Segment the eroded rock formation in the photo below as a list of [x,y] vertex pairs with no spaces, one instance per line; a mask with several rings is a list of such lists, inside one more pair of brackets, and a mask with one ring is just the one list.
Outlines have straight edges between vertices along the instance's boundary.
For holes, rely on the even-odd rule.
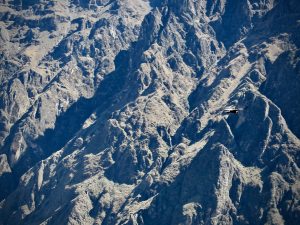
[[[204,1],[182,0],[147,1],[137,0],[93,1],[1,1],[1,20],[1,131],[0,184],[2,189],[0,209],[1,224],[219,224],[296,224],[299,219],[299,164],[300,136],[298,123],[300,118],[299,85],[299,34],[300,4],[295,0],[240,0],[210,0]],[[230,105],[241,109],[238,114],[223,114],[224,109]]]

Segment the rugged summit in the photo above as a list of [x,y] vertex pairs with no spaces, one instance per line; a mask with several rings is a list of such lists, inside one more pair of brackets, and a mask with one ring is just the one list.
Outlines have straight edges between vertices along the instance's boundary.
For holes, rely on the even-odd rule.
[[[0,9],[1,71],[0,111],[1,119],[0,185],[1,189],[0,224],[163,224],[297,224],[300,218],[300,172],[299,168],[300,134],[300,76],[299,52],[300,42],[300,3],[296,0],[114,0],[78,0],[48,1],[38,0],[24,1],[20,0],[8,1],[2,0]],[[240,108],[239,115],[224,114],[224,109],[229,106]]]

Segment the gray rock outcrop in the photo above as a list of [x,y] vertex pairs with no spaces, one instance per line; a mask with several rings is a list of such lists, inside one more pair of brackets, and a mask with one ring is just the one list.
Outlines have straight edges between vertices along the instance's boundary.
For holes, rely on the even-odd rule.
[[[199,224],[296,224],[299,220],[300,172],[299,167],[300,133],[298,124],[300,112],[299,91],[299,37],[300,4],[295,0],[240,0],[214,0],[112,1],[40,1],[2,1],[1,6],[1,85],[0,99],[1,125],[0,185],[2,190],[0,208],[0,224]],[[239,114],[225,114],[224,109],[229,106],[239,108]]]

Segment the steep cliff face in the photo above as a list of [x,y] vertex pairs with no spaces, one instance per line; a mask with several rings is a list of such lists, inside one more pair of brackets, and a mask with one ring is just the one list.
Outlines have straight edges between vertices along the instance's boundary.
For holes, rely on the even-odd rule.
[[[278,1],[246,0],[211,0],[117,1],[29,1],[25,4],[21,1],[3,2],[1,8],[1,69],[1,153],[0,164],[1,188],[5,189],[0,207],[1,224],[296,224],[300,217],[299,207],[299,117],[300,113],[299,92],[299,34],[300,4],[295,0]],[[239,114],[225,114],[224,109],[229,106],[240,108]]]
[[114,71],[114,57],[122,50],[127,49],[138,36],[140,24],[144,16],[150,9],[149,2],[138,1],[114,1],[110,3],[103,1],[76,1],[72,2],[66,1],[17,1],[1,4],[1,58],[1,126],[1,133],[0,137],[1,153],[6,155],[9,164],[18,178],[27,170],[37,162],[63,147],[66,143],[80,128],[85,119],[95,108],[96,102],[91,102],[79,111],[81,100],[90,99],[94,94],[104,76]]

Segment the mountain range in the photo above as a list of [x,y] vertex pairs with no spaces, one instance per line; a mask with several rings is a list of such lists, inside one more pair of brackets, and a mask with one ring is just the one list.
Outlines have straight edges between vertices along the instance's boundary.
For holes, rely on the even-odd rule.
[[[0,7],[0,220],[0,225],[21,224],[62,224],[185,225],[225,225],[249,224],[296,225],[300,219],[300,56],[300,2],[295,0],[53,0],[0,0]],[[236,109],[239,113],[225,113],[228,108]]]

